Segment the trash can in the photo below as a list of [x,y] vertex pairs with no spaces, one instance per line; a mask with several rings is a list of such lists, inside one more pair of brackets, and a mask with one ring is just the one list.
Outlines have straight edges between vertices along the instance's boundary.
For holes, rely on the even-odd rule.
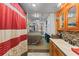
[[48,44],[49,42],[50,38],[49,40],[50,36],[50,34],[49,36],[46,32],[45,35],[45,39]]

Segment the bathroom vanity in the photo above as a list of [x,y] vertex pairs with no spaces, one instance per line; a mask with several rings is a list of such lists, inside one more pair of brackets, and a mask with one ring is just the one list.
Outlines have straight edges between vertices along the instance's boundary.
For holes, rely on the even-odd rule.
[[65,55],[69,56],[73,56],[77,55],[78,56],[77,54],[73,52],[71,48],[77,48],[75,47],[79,48],[79,4],[77,3],[78,4],[73,3],[75,4],[69,3],[64,3],[60,6],[60,10],[58,10],[58,12],[56,14],[56,23],[57,35],[60,34],[61,34],[62,38],[63,39],[56,39],[50,38],[50,42],[49,46],[50,50],[49,54],[53,56],[65,56]]
[[52,56],[79,56],[74,52],[73,52],[71,48],[79,48],[76,46],[74,46],[70,44],[67,42],[66,42],[62,39],[54,39],[50,38],[49,49],[49,55]]

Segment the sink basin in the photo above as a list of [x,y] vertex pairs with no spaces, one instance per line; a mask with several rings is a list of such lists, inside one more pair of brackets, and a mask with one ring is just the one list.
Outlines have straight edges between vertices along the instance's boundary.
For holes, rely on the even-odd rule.
[[79,55],[79,48],[71,48],[72,51]]

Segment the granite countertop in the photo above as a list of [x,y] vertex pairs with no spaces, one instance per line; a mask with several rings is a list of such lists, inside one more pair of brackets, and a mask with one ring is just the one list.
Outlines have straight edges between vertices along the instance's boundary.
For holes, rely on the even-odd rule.
[[51,38],[49,39],[57,45],[57,46],[65,55],[70,56],[79,56],[70,49],[72,48],[79,48],[76,46],[74,46],[70,44],[69,43],[64,41],[65,40],[59,39],[55,39]]

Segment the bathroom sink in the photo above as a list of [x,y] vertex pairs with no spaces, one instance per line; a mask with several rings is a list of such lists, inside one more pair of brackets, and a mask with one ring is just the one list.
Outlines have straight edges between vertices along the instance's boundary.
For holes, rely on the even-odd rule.
[[71,48],[72,51],[79,55],[79,48]]

